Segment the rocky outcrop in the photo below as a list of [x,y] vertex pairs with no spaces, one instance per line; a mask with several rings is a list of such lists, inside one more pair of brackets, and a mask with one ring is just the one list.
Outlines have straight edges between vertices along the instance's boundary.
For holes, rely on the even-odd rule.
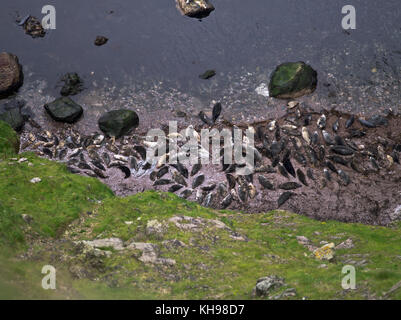
[[207,0],[177,0],[177,3],[179,8],[185,16],[201,19],[206,17],[210,15],[211,12],[215,10],[214,6]]
[[6,97],[16,91],[23,83],[23,76],[22,67],[19,63],[18,58],[14,55],[3,51],[0,55],[0,98]]
[[107,135],[111,137],[120,137],[128,133],[132,129],[138,126],[139,122],[139,118],[135,111],[124,109],[119,110],[115,110],[105,113],[107,114],[102,115],[98,122],[100,129]]
[[52,102],[45,105],[44,106],[45,109],[52,118],[56,121],[68,123],[73,123],[77,121],[83,113],[82,107],[67,97],[61,97]]
[[279,65],[273,73],[271,79],[269,86],[269,92],[271,97],[286,99],[293,99],[311,93],[316,89],[317,83],[317,72],[310,66],[302,62],[290,62]]

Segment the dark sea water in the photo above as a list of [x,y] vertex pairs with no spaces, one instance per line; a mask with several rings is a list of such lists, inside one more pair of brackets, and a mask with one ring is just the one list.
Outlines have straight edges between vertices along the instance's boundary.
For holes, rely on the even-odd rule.
[[[333,108],[364,114],[373,114],[391,108],[397,112],[401,111],[401,1],[354,0],[350,3],[339,0],[326,1],[316,0],[211,0],[217,10],[201,21],[183,16],[177,9],[175,0],[83,0],[55,0],[50,3],[56,7],[56,30],[50,30],[44,38],[32,39],[15,23],[16,15],[24,16],[28,14],[42,18],[41,9],[46,3],[35,0],[2,0],[0,15],[0,50],[16,54],[24,67],[25,83],[17,95],[24,100],[39,122],[45,123],[47,119],[43,111],[43,104],[59,96],[61,76],[68,72],[78,72],[85,82],[86,90],[73,98],[85,107],[85,116],[77,125],[83,129],[95,130],[97,117],[106,110],[124,107],[135,108],[146,126],[172,118],[178,109],[194,116],[201,110],[208,110],[214,101],[222,101],[225,118],[236,121],[253,121],[268,118],[282,113],[286,102],[266,97],[257,93],[255,89],[268,82],[270,74],[278,64],[288,61],[305,61],[318,71],[319,84],[315,94],[300,99],[316,110]],[[341,8],[349,3],[356,7],[357,28],[345,33],[341,26]],[[217,75],[209,80],[202,80],[197,77],[207,69],[216,69]],[[92,44],[97,35],[106,36],[110,41],[100,48]]]

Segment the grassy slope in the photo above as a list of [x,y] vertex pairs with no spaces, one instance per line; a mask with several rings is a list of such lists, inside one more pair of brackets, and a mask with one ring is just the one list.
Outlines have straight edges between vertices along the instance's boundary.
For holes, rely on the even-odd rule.
[[[13,151],[4,147],[4,140],[0,140],[0,150],[7,150],[0,163],[0,298],[84,298],[188,299],[222,298],[231,299],[251,298],[251,291],[258,277],[274,274],[285,278],[287,285],[297,289],[297,300],[305,296],[312,299],[364,298],[368,296],[379,297],[401,279],[401,224],[388,228],[331,222],[320,222],[286,212],[280,211],[252,215],[226,211],[218,211],[207,209],[181,199],[171,194],[148,192],[122,199],[114,196],[108,188],[95,179],[69,174],[62,165],[39,158],[32,154],[22,154],[14,157],[27,157],[28,161],[21,163],[8,159]],[[24,234],[28,234],[30,239],[54,240],[65,238],[76,240],[113,237],[140,242],[150,242],[158,245],[161,250],[160,257],[175,259],[177,263],[172,267],[145,265],[137,259],[141,252],[114,253],[103,261],[106,272],[99,275],[101,281],[79,280],[72,279],[66,265],[53,257],[59,251],[74,257],[73,251],[56,243],[46,247],[38,258],[22,261],[15,256],[26,251],[28,243],[24,241]],[[306,236],[316,245],[323,241],[339,243],[351,237],[355,244],[355,248],[336,251],[335,262],[327,263],[327,268],[318,268],[323,263],[310,256],[310,252],[296,241],[296,235]],[[248,238],[248,242],[233,240],[227,231],[208,227],[199,232],[190,232],[177,229],[168,219],[177,214],[208,219],[219,219],[233,230]],[[357,263],[366,260],[362,266],[357,267],[357,290],[345,293],[341,287],[341,269],[348,259]],[[46,291],[41,288],[41,267],[46,264],[54,264],[57,269],[57,291]],[[155,219],[167,225],[163,236],[146,234],[145,230],[147,221]],[[167,239],[179,239],[188,247],[168,250],[160,243]],[[29,228],[20,216],[25,213],[33,217],[34,222]],[[34,177],[40,177],[43,181],[34,185],[28,181]],[[390,298],[401,299],[401,289],[393,293]],[[32,250],[42,250],[40,242],[36,241]],[[7,128],[0,136],[13,136]],[[129,226],[125,221],[133,221]]]

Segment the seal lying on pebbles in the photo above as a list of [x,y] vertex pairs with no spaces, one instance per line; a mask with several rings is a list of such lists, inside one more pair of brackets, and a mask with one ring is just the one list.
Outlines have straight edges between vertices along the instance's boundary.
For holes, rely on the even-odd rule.
[[[248,129],[255,134],[254,152],[256,161],[251,174],[241,175],[237,173],[238,166],[234,164],[205,164],[186,165],[180,164],[168,165],[159,160],[169,158],[169,154],[158,154],[158,160],[147,162],[144,150],[153,143],[144,143],[145,137],[138,134],[113,140],[98,133],[88,136],[82,136],[71,128],[57,133],[41,132],[37,127],[21,135],[21,150],[35,150],[39,155],[65,162],[71,172],[100,177],[117,195],[127,195],[151,189],[174,192],[181,197],[218,209],[235,209],[250,212],[262,212],[279,208],[324,220],[333,219],[343,221],[385,225],[391,221],[390,215],[401,202],[400,182],[401,178],[400,156],[401,150],[401,117],[390,114],[386,117],[378,116],[367,119],[335,111],[316,113],[297,105],[282,118],[255,123],[251,126],[238,126],[243,130]],[[219,129],[234,128],[225,122],[217,122],[209,127]],[[170,139],[179,139],[181,133],[167,135],[165,143]],[[184,132],[197,136],[190,125]],[[194,146],[206,155],[211,151],[202,149],[199,144]],[[185,142],[178,142],[179,152],[186,152],[180,149]],[[197,131],[208,126],[204,124]]]

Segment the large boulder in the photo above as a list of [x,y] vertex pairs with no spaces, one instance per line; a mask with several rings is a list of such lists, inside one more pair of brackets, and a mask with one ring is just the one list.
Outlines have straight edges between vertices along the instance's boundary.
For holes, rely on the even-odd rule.
[[178,5],[183,14],[189,17],[191,17],[201,19],[207,17],[214,10],[215,10],[214,6],[207,0],[177,0]]
[[273,97],[283,99],[293,99],[311,93],[316,89],[317,83],[317,72],[310,66],[302,62],[290,62],[279,65],[273,73],[270,80],[269,88],[270,96]]
[[83,113],[83,108],[68,97],[62,97],[57,99],[50,103],[44,105],[45,109],[52,118],[56,121],[68,123],[73,123],[78,120]]
[[101,116],[98,122],[100,128],[103,132],[109,136],[114,137],[119,137],[124,135],[128,133],[132,129],[138,126],[139,122],[139,118],[135,111],[124,109],[119,110],[115,110],[108,112]]
[[5,97],[11,94],[15,91],[22,85],[23,81],[23,76],[22,67],[19,63],[18,58],[14,55],[3,51],[0,55],[0,98]]
[[22,113],[21,109],[25,104],[25,102],[17,100],[12,100],[0,105],[0,120],[1,120],[7,123],[16,131],[20,131],[22,128],[25,122],[25,118]]

